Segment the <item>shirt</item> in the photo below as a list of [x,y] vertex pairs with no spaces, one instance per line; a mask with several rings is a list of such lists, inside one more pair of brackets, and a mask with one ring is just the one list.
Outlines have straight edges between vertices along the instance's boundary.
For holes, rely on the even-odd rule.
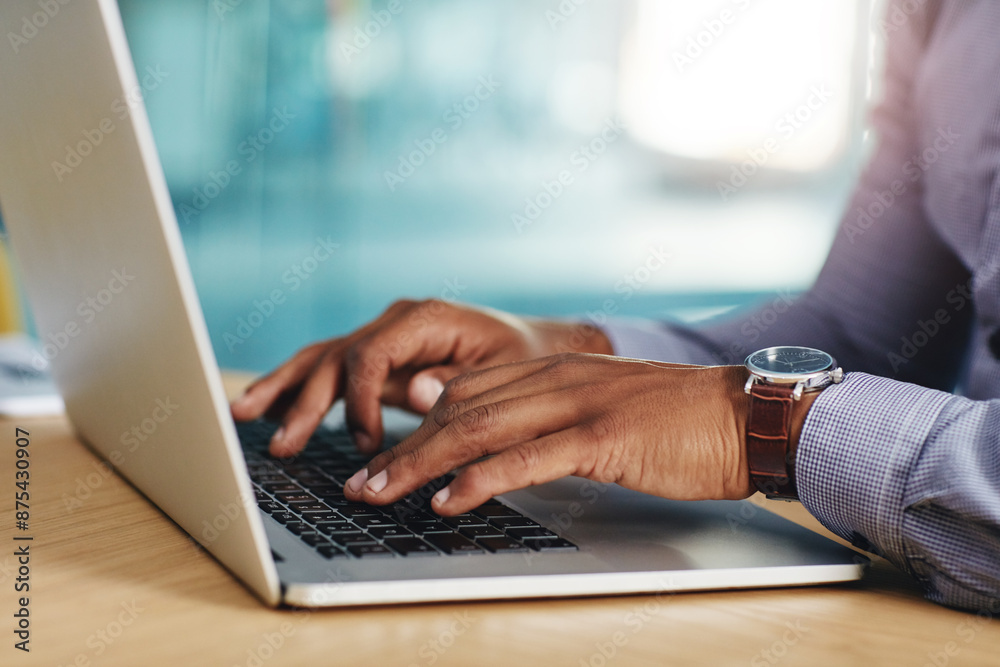
[[807,416],[797,450],[796,471],[800,500],[826,527],[856,545],[882,555],[917,578],[932,601],[991,614],[1000,610],[1000,179],[1000,4],[991,0],[902,0],[892,3],[880,26],[888,35],[885,93],[871,120],[879,141],[844,213],[832,249],[814,285],[796,301],[775,300],[751,312],[693,327],[664,323],[611,322],[603,327],[617,355],[700,364],[741,363],[747,354],[772,345],[806,345],[830,352],[848,372],[843,382],[823,390]]

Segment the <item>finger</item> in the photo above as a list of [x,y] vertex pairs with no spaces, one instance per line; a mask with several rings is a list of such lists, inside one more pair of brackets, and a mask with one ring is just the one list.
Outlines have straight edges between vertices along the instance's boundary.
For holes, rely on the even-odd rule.
[[540,484],[578,473],[585,466],[581,460],[587,457],[581,453],[587,449],[580,446],[584,436],[581,428],[575,426],[538,439],[524,442],[503,451],[494,457],[471,465],[459,471],[451,484],[437,492],[431,501],[431,506],[439,515],[450,516],[463,513],[480,506],[494,496],[530,486]]
[[564,390],[547,396],[544,403],[531,396],[520,396],[494,403],[484,403],[464,412],[420,447],[410,448],[392,456],[392,461],[380,469],[376,466],[368,469],[370,480],[363,471],[359,480],[349,480],[347,489],[354,498],[374,504],[391,502],[432,480],[460,466],[519,444],[571,426],[581,418],[579,399],[570,390]]
[[317,365],[303,386],[296,400],[288,410],[281,426],[271,439],[270,450],[272,455],[280,457],[294,456],[302,450],[309,438],[322,421],[337,396],[342,367],[339,351],[335,349],[329,349]]
[[388,379],[393,372],[447,363],[453,354],[461,327],[451,325],[451,312],[441,302],[427,302],[398,311],[380,327],[355,340],[346,351],[345,421],[360,449],[371,451],[381,443],[382,434],[380,405]]
[[245,390],[244,394],[231,404],[231,412],[237,421],[248,421],[260,418],[284,393],[296,388],[312,370],[329,344],[325,342],[312,345],[300,350],[290,359],[269,374],[255,381]]
[[[369,464],[350,479],[345,487],[358,497],[369,476],[376,475],[397,458],[418,448],[461,413],[489,401],[496,402],[524,395],[524,389],[508,386],[530,375],[546,365],[539,360],[527,362],[514,363],[458,376],[449,381],[435,406],[418,428],[403,441],[372,459]],[[474,397],[478,395],[480,399],[476,402],[460,401],[456,397]],[[487,393],[478,392],[480,388],[493,389]]]
[[418,413],[425,414],[429,412],[437,402],[441,395],[447,382],[463,373],[463,369],[453,366],[438,366],[419,372],[412,377],[407,388],[407,400],[410,407]]

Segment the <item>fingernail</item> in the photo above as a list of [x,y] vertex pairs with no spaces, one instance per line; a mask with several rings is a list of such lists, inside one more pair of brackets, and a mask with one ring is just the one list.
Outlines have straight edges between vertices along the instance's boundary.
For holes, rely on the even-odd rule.
[[388,480],[387,470],[382,470],[368,482],[366,488],[371,492],[375,494],[379,493],[387,486]]
[[444,389],[444,385],[438,378],[425,376],[418,379],[415,391],[427,406],[432,406],[436,403]]
[[357,448],[364,452],[371,451],[372,439],[365,433],[359,431],[353,433],[352,436]]
[[354,474],[351,478],[347,480],[346,485],[347,488],[354,493],[359,493],[368,479],[368,472],[367,468],[362,468],[361,470]]
[[286,432],[284,427],[280,427],[273,435],[270,444],[271,448],[283,449],[283,442]]
[[451,495],[450,486],[446,486],[446,487],[437,492],[432,499],[432,503],[439,507],[440,507],[446,504]]

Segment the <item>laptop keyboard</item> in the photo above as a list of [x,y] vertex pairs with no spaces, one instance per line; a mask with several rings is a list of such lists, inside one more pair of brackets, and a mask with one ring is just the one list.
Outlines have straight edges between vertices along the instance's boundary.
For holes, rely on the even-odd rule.
[[430,511],[430,500],[437,491],[451,482],[451,475],[436,479],[392,505],[376,506],[348,501],[343,492],[343,484],[367,462],[368,458],[357,452],[349,436],[344,431],[318,430],[302,453],[293,458],[275,459],[267,453],[270,438],[276,428],[274,424],[259,421],[237,425],[258,505],[263,512],[273,518],[326,559],[473,555],[577,550],[575,545],[494,498],[468,513],[452,517],[441,517]]

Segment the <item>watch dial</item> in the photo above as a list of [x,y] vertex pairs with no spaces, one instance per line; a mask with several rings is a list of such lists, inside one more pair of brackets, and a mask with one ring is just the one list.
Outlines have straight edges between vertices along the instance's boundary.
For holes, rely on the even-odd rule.
[[830,355],[822,351],[810,348],[785,346],[766,349],[752,355],[749,360],[750,364],[766,373],[801,374],[815,373],[833,368],[834,360]]

